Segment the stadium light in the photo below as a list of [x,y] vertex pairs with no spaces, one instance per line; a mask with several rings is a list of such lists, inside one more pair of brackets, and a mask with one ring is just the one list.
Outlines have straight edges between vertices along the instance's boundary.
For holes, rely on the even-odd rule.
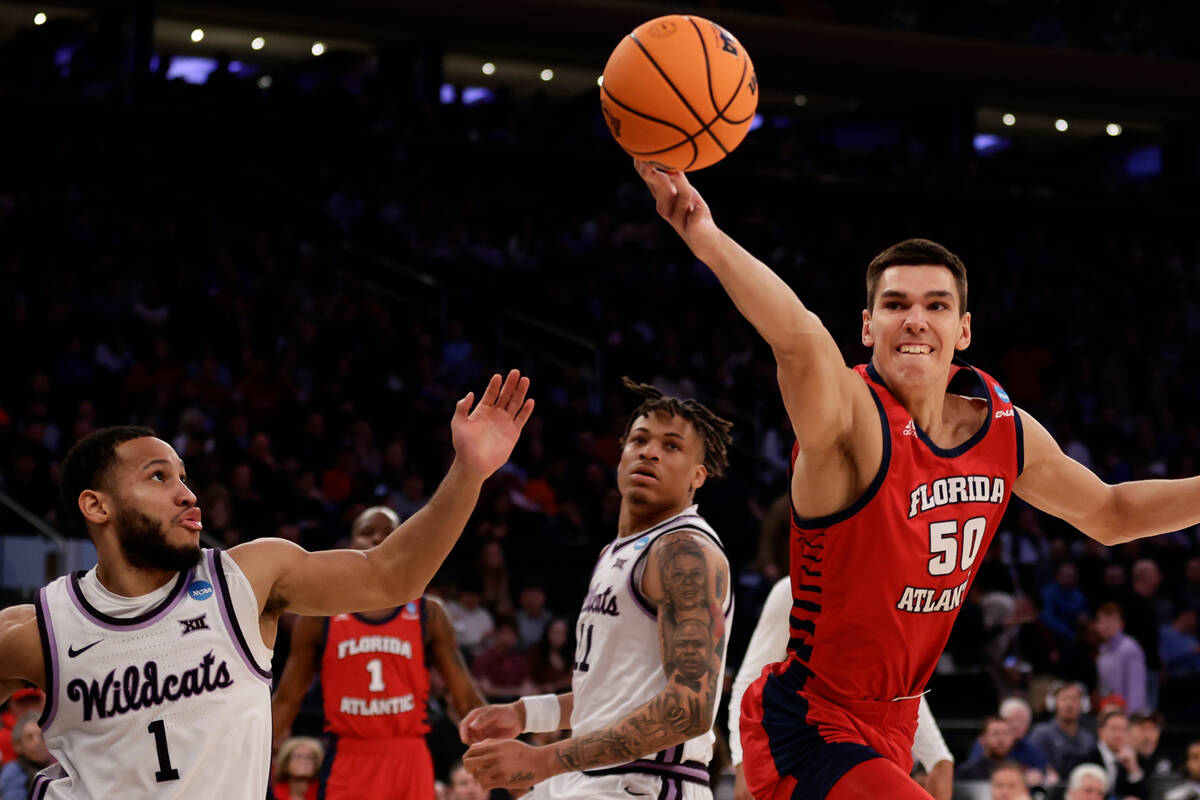
[[317,41],[312,44],[311,48],[311,52],[313,56],[320,56],[326,52],[326,47],[324,43],[320,41]]
[[263,90],[270,88],[273,82],[271,75],[263,75],[257,79],[256,85]]
[[494,63],[490,62],[486,62],[482,65],[481,70],[484,75],[493,75],[496,70]]
[[548,68],[542,70],[540,74],[541,80],[545,82],[551,81],[554,77],[554,71]]
[[1002,123],[1006,126],[1013,126],[1016,121],[1016,117],[1011,113],[1005,113],[1002,118]]
[[1068,122],[1064,119],[1060,118],[1055,121],[1055,128],[1060,132],[1065,132],[1068,130],[1069,126]]
[[192,42],[197,43],[201,42],[204,38],[204,33],[203,29],[197,27],[191,31],[190,37]]
[[43,12],[37,12],[34,16],[33,21],[35,25],[40,26],[44,24],[47,20],[47,15]]
[[1123,131],[1122,125],[1115,123],[1109,123],[1106,127],[1106,133],[1112,137],[1120,136]]
[[796,94],[794,98],[794,104],[799,107],[803,107],[807,104],[808,100],[807,96],[803,94]]
[[255,51],[263,49],[265,45],[265,40],[263,36],[259,36],[252,39],[250,47]]
[[598,87],[602,87],[603,85],[603,75],[599,75],[596,81]]

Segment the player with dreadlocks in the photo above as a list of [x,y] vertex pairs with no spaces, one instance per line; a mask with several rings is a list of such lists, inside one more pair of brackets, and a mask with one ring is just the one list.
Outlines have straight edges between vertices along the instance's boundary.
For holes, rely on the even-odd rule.
[[[531,798],[627,799],[634,796],[695,800],[712,797],[706,767],[712,753],[714,711],[720,694],[732,607],[729,566],[717,535],[699,514],[692,497],[709,476],[720,476],[727,467],[731,424],[694,400],[674,398],[625,378],[625,386],[643,399],[626,427],[617,477],[621,500],[617,537],[602,549],[577,621],[577,648],[571,694],[526,696],[513,703],[472,710],[459,726],[463,741],[471,745],[463,765],[484,787],[535,787]],[[521,733],[571,728],[571,738],[538,748],[512,740]]]

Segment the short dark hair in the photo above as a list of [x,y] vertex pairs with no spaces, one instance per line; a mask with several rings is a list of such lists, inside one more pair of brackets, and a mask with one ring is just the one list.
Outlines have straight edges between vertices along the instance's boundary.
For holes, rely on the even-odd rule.
[[868,267],[866,275],[867,309],[873,310],[879,279],[885,269],[892,266],[906,266],[939,265],[948,268],[954,276],[959,296],[960,314],[964,314],[967,310],[968,283],[966,269],[961,259],[947,248],[931,240],[919,238],[911,238],[892,245],[873,258]]
[[60,488],[61,500],[66,518],[83,533],[88,533],[86,522],[79,508],[78,499],[83,490],[103,488],[108,480],[112,466],[116,459],[116,448],[124,442],[139,438],[154,437],[158,434],[152,429],[144,426],[124,425],[103,428],[95,431],[76,442],[69,450],[62,463]]
[[1101,605],[1096,612],[1097,617],[1102,614],[1109,615],[1115,615],[1123,621],[1125,619],[1122,607],[1117,603],[1112,600]]
[[642,416],[659,412],[684,419],[691,423],[701,438],[704,448],[703,464],[711,476],[720,477],[728,468],[728,448],[732,440],[730,432],[734,423],[720,417],[696,400],[676,398],[665,394],[652,385],[636,382],[628,377],[623,377],[622,382],[626,389],[642,397],[643,401],[630,416],[620,442],[623,446],[635,421]]
[[1129,716],[1125,711],[1118,708],[1111,708],[1103,713],[1100,717],[1097,724],[1098,729],[1102,729],[1106,725],[1109,720],[1119,716],[1128,720]]

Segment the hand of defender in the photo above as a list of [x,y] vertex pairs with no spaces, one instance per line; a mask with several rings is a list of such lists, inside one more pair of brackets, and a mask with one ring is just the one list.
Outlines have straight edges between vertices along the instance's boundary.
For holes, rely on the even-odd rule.
[[489,739],[513,739],[522,733],[524,725],[523,708],[519,709],[518,702],[484,706],[473,709],[464,717],[459,726],[460,739],[465,744],[471,745]]
[[451,426],[453,444],[457,459],[486,478],[507,462],[523,427],[530,417],[534,407],[534,400],[525,398],[530,382],[514,368],[502,382],[499,374],[493,375],[479,403],[473,411],[469,411],[474,399],[474,393],[470,392],[456,404]]
[[716,227],[709,208],[696,189],[692,186],[683,172],[665,172],[644,161],[634,159],[635,168],[646,183],[656,203],[656,210],[676,231],[695,252],[703,236],[716,233]]
[[525,788],[530,787],[552,776],[543,766],[545,762],[544,749],[536,748],[519,741],[485,741],[472,745],[463,756],[463,766],[486,791],[495,788]]

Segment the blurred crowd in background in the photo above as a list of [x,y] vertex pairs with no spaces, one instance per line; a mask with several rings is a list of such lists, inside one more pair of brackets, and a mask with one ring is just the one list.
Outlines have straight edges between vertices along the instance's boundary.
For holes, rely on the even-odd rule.
[[[453,402],[498,370],[516,367],[531,375],[538,408],[509,465],[488,483],[475,514],[430,590],[446,599],[473,672],[490,698],[569,688],[574,618],[598,549],[616,534],[618,441],[636,399],[619,389],[622,374],[701,401],[735,422],[732,474],[703,488],[697,501],[728,547],[739,590],[729,669],[735,670],[766,591],[787,568],[785,482],[791,433],[778,397],[772,356],[709,275],[656,216],[644,187],[605,130],[593,95],[563,101],[496,91],[469,105],[460,86],[443,98],[415,98],[354,64],[278,77],[267,91],[221,67],[201,86],[154,76],[131,97],[86,71],[7,73],[0,108],[14,126],[0,164],[0,336],[7,346],[0,395],[0,489],[67,534],[57,497],[58,467],[70,444],[97,427],[132,422],[152,425],[183,457],[209,533],[226,547],[262,536],[284,536],[314,550],[337,546],[362,508],[384,503],[406,519],[426,502],[451,458],[449,423]],[[832,120],[771,113],[726,164],[693,176],[722,226],[779,272],[827,324],[852,364],[868,357],[858,341],[865,265],[874,253],[908,235],[936,238],[964,257],[975,339],[965,358],[996,375],[1017,403],[1045,422],[1068,453],[1109,481],[1200,473],[1200,250],[1193,177],[1129,172],[1128,149],[1154,143],[1079,143],[1047,152],[1018,144],[995,154],[950,144],[937,119],[894,109]],[[1157,757],[1182,774],[1188,740],[1200,738],[1200,542],[1194,529],[1107,549],[1014,499],[962,612],[928,696],[961,763],[1004,697],[1027,699],[1035,721],[1054,717],[1056,694],[1078,684],[1083,715],[1109,706],[1166,728]],[[911,3],[918,29],[929,5]],[[455,756],[448,736],[442,765]]]

